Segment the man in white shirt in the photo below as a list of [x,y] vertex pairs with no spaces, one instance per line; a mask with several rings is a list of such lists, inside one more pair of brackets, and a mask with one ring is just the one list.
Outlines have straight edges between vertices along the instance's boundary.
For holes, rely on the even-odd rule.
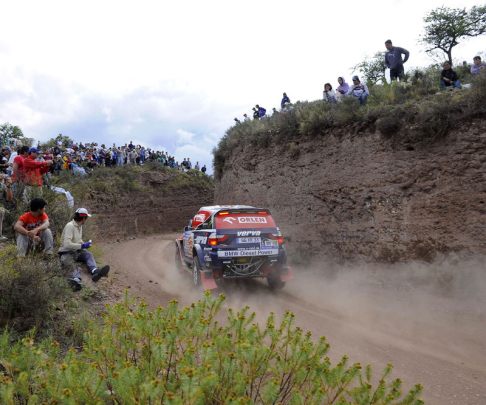
[[107,277],[110,267],[106,265],[99,269],[92,253],[87,250],[91,247],[92,241],[83,242],[82,235],[82,227],[91,216],[86,208],[78,208],[75,212],[73,220],[66,224],[62,233],[61,240],[61,246],[58,251],[62,265],[66,270],[71,271],[71,275],[68,280],[74,291],[78,291],[82,288],[81,279],[81,272],[76,262],[85,264],[90,272],[93,281],[96,282],[102,277]]

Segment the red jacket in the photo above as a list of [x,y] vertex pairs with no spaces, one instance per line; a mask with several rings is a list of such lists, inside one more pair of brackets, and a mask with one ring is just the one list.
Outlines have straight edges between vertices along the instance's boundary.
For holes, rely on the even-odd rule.
[[48,172],[49,168],[48,164],[45,162],[41,162],[34,160],[32,156],[30,155],[24,159],[23,165],[24,175],[24,180],[25,184],[33,186],[42,186],[43,184],[42,175]]

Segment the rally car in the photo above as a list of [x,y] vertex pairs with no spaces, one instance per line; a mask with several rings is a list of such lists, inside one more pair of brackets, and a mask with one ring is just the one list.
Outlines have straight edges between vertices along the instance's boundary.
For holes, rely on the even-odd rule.
[[275,289],[283,288],[286,281],[292,277],[291,271],[286,262],[287,258],[284,246],[284,239],[269,211],[270,210],[241,205],[231,205],[227,206],[214,206],[202,207],[185,228],[182,237],[175,239],[176,251],[175,258],[178,269],[192,273],[193,281],[196,286],[202,285],[203,289],[215,289],[226,279],[266,278],[270,288]]

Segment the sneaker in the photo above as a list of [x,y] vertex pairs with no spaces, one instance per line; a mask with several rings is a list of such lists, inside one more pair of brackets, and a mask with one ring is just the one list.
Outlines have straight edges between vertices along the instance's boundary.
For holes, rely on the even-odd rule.
[[107,277],[107,276],[109,272],[110,268],[107,264],[106,266],[104,266],[100,269],[96,268],[92,273],[92,281],[94,282],[98,282],[101,277]]
[[68,278],[68,282],[74,292],[80,291],[82,288],[81,280],[78,278]]
[[0,242],[4,242],[8,240],[8,238],[4,236],[0,236]]

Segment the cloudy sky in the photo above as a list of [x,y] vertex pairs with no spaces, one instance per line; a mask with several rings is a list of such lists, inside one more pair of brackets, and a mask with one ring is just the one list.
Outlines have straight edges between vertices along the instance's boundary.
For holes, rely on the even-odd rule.
[[[59,1],[0,1],[0,122],[7,121],[22,128],[25,135],[43,141],[61,133],[80,141],[96,141],[107,144],[133,142],[167,150],[179,159],[187,156],[211,166],[211,151],[235,117],[247,112],[257,103],[268,109],[278,107],[282,92],[286,90],[292,101],[320,98],[324,81],[334,83],[339,75],[351,76],[351,67],[384,48],[384,40],[391,38],[395,44],[412,51],[408,67],[429,65],[432,61],[418,42],[423,26],[423,17],[427,11],[439,6],[459,7],[477,5],[479,1],[433,0],[419,2],[406,0],[326,2],[322,1],[246,0],[113,1],[109,0]],[[468,41],[456,48],[455,59],[471,61],[473,56],[486,50],[485,37]]]

